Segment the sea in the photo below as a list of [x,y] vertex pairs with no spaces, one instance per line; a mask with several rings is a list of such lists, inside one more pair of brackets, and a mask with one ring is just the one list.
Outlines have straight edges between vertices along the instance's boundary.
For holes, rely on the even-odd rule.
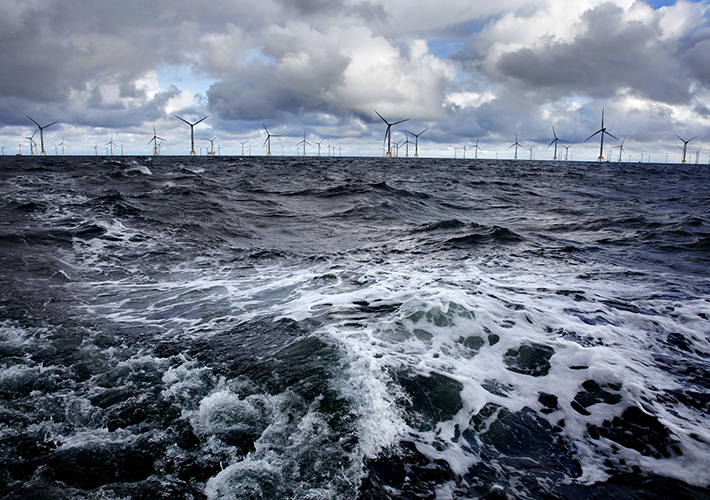
[[463,159],[322,157],[0,156],[0,499],[210,499],[378,500],[383,499],[710,499],[710,167],[702,165]]

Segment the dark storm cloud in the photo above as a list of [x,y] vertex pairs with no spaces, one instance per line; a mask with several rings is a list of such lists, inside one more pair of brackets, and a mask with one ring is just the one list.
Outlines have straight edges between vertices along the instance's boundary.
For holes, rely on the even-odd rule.
[[660,27],[656,24],[649,25],[636,21],[624,21],[622,9],[610,3],[604,3],[584,14],[581,19],[583,31],[570,42],[550,38],[535,48],[524,48],[501,56],[496,68],[501,77],[516,79],[521,86],[536,89],[553,89],[563,95],[567,93],[583,93],[596,98],[612,98],[621,89],[630,88],[639,95],[659,102],[674,103],[687,103],[691,95],[687,80],[683,77],[686,72],[671,49],[662,43]]

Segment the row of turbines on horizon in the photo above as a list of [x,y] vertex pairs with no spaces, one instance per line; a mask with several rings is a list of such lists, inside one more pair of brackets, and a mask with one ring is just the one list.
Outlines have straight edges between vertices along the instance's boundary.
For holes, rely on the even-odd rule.
[[[414,157],[418,157],[418,138],[427,131],[428,127],[417,134],[404,129],[405,138],[399,141],[392,143],[392,127],[408,121],[407,119],[390,122],[374,109],[377,116],[387,125],[383,142],[383,157],[399,156],[400,147],[405,146],[405,156],[409,156],[410,135],[414,138]],[[55,121],[43,126],[33,119],[27,116],[37,127],[31,136],[25,137],[29,142],[31,155],[46,155],[43,134],[44,130],[59,122]],[[620,140],[608,131],[604,125],[604,109],[602,109],[600,129],[588,137],[584,142],[588,141],[598,135],[600,136],[600,147],[598,161],[604,161],[604,135]],[[196,156],[195,145],[194,127],[209,117],[209,114],[195,122],[191,122],[177,115],[173,116],[190,126],[191,146],[189,156]],[[454,152],[454,158],[458,158],[458,151],[462,150],[465,159],[467,149],[475,149],[474,158],[478,158],[478,152],[483,151],[477,138],[475,145],[469,148],[468,141],[462,146],[453,146]],[[158,136],[153,125],[153,136],[147,145],[153,144],[153,155],[162,155],[162,143],[168,141]],[[213,156],[221,153],[220,146],[215,150],[217,135],[212,138],[203,138],[211,144],[206,148],[200,148],[200,155],[205,150],[207,155]],[[558,137],[552,125],[553,139],[546,149],[554,146],[553,160],[558,160],[558,143],[570,143]],[[267,135],[262,146],[266,151],[266,155],[271,155],[271,139],[282,135],[271,134],[264,124],[262,125]],[[533,147],[527,148],[519,144],[517,132],[514,143],[510,145],[508,149],[514,148],[514,159],[518,159],[518,148],[530,150],[530,160],[534,159]],[[681,163],[686,163],[688,144],[699,136],[687,140],[675,135],[684,145],[678,146],[682,153]],[[303,155],[306,156],[306,146],[314,147],[306,138],[306,131],[302,140],[297,143],[296,155],[300,155],[302,145]],[[618,146],[614,146],[610,149],[608,158],[612,159],[613,149],[619,149],[618,161],[621,162],[623,158],[625,137]],[[111,138],[105,146],[107,155],[113,155],[114,146],[118,147]],[[64,155],[65,148],[69,148],[62,137],[62,142],[55,147],[55,154],[59,154],[59,147]],[[321,147],[326,138],[316,142],[317,147],[317,155],[321,157]],[[38,130],[40,134],[40,152],[36,153],[38,146],[34,138]],[[559,145],[566,150],[564,160],[569,160],[569,146]],[[242,145],[241,155],[245,155],[245,146],[249,141],[237,141]],[[695,154],[695,163],[698,164],[700,149]],[[18,140],[19,155],[22,155],[22,144]],[[331,145],[327,143],[328,156],[331,156]],[[2,155],[6,154],[4,146],[0,146]],[[94,149],[97,156],[99,147],[96,143]],[[123,156],[123,145],[119,146]],[[286,153],[282,145],[282,154]],[[644,153],[640,155],[642,163]],[[333,155],[336,147],[332,146]],[[342,147],[339,151],[342,157]],[[666,163],[669,157],[666,153]],[[248,153],[251,155],[251,146]],[[628,155],[630,161],[632,155]]]

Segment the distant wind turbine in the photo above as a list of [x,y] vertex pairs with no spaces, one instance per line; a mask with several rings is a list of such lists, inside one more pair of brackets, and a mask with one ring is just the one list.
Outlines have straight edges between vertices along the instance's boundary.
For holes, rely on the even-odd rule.
[[386,156],[390,157],[392,156],[391,149],[391,127],[398,124],[409,120],[407,119],[401,120],[391,123],[389,122],[381,115],[375,110],[375,112],[387,125],[386,133],[385,134],[383,144],[386,142],[387,146]]
[[479,150],[483,151],[482,150],[479,146],[479,139],[478,137],[476,143],[473,147],[475,151],[475,159],[477,159],[477,155]]
[[218,136],[213,137],[212,139],[206,138],[203,139],[209,142],[210,142],[210,149],[208,149],[208,155],[210,155],[214,156],[215,154],[214,146],[214,142]]
[[598,161],[604,161],[603,154],[603,148],[604,136],[605,134],[617,140],[619,139],[612,134],[606,131],[606,129],[604,126],[604,107],[602,110],[601,124],[601,128],[596,132],[587,138],[584,142],[588,141],[597,134],[601,134],[600,152],[599,154]]
[[685,140],[676,134],[676,138],[677,137],[684,143],[682,148],[681,148],[683,153],[682,162],[681,161],[682,164],[686,163],[686,155],[688,143],[697,138],[699,136],[696,136],[688,140]]
[[322,141],[316,141],[316,143],[318,147],[318,156],[322,155],[321,154],[321,145],[326,139],[324,138],[320,140]]
[[619,157],[618,161],[621,162],[622,160],[622,155],[624,151],[623,146],[625,141],[625,137],[624,136],[620,145],[615,147],[620,149],[619,153]]
[[63,137],[62,138],[62,142],[57,146],[61,146],[62,150],[62,155],[65,155],[65,145],[68,149],[69,146],[65,144]]
[[244,156],[244,146],[248,141],[248,140],[246,141],[236,141],[240,143],[242,148],[241,149],[241,155]]
[[147,144],[154,143],[153,148],[153,155],[156,156],[160,155],[159,149],[160,147],[158,141],[165,141],[165,139],[161,138],[157,135],[155,127],[153,125],[153,128],[154,134],[152,138]]
[[194,148],[194,126],[195,126],[210,116],[211,115],[208,115],[193,123],[189,122],[186,120],[177,115],[173,115],[191,127],[191,145],[190,156],[196,156],[196,154]]
[[554,153],[553,160],[557,160],[557,148],[558,142],[569,142],[558,138],[555,131],[554,126],[552,126],[552,129],[554,138],[549,145],[547,149],[554,144]]
[[304,136],[303,140],[297,143],[298,145],[303,144],[303,156],[306,156],[306,145],[312,146],[306,139],[306,133],[304,130]]
[[35,155],[36,141],[34,141],[34,137],[36,134],[36,129],[31,136],[26,138],[29,142],[31,150],[31,155]]
[[271,138],[274,137],[282,137],[279,135],[274,135],[270,134],[270,133],[263,123],[262,124],[262,125],[265,130],[267,134],[267,136],[264,142],[264,146],[267,146],[267,155],[270,156],[271,154]]
[[515,151],[514,158],[517,159],[518,146],[523,147],[518,143],[517,134],[516,132],[515,137],[515,141],[508,149],[515,147]]
[[570,146],[563,146],[565,149],[565,161],[569,160],[568,159],[569,153],[569,149],[571,148],[571,144]]
[[414,157],[418,157],[418,140],[419,136],[420,136],[428,130],[428,127],[422,131],[418,134],[415,134],[409,131],[405,130],[405,133],[407,133],[415,137],[415,152]]
[[110,147],[110,155],[113,155],[113,146],[116,145],[112,140],[112,134],[110,141],[105,145]]
[[41,155],[46,155],[45,149],[44,148],[43,135],[43,131],[44,129],[49,127],[52,125],[57,123],[57,121],[55,121],[49,124],[44,126],[40,126],[38,122],[37,122],[33,119],[31,117],[27,116],[32,122],[36,124],[40,131],[41,145]]

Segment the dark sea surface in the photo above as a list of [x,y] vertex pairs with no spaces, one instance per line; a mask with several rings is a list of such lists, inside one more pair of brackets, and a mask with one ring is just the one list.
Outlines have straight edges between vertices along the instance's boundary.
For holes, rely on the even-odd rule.
[[304,157],[0,157],[0,499],[617,499],[710,499],[710,169],[703,165]]

